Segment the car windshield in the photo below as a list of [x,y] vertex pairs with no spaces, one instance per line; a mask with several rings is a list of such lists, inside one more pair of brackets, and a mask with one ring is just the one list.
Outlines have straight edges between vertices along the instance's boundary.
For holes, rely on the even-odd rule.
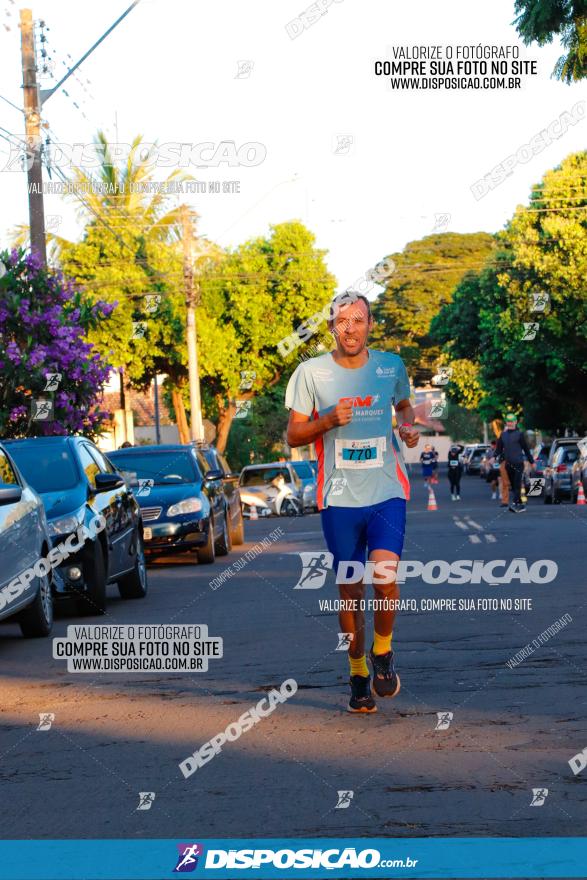
[[271,483],[277,476],[282,475],[286,483],[291,483],[290,473],[287,468],[255,468],[244,471],[241,476],[240,486],[259,486]]
[[574,462],[578,459],[579,453],[578,447],[571,447],[564,450],[563,459],[566,462],[570,462],[570,463]]
[[201,477],[190,454],[179,451],[164,451],[160,452],[130,453],[126,454],[117,452],[109,456],[114,465],[121,471],[132,474],[136,474],[137,479],[152,479],[155,485],[186,484],[198,481]]
[[79,483],[79,477],[71,450],[65,445],[52,445],[33,443],[29,444],[15,444],[10,446],[9,451],[27,482],[39,493],[44,493],[71,490]]
[[314,479],[314,474],[312,469],[308,462],[304,461],[297,462],[291,462],[298,476],[303,479]]

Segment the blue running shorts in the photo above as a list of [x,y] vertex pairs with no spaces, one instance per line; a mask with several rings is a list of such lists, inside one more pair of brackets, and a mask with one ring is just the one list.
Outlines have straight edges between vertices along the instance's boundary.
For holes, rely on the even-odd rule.
[[328,549],[333,555],[335,569],[342,560],[360,562],[364,564],[367,560],[367,552],[384,549],[401,556],[404,540],[406,516],[406,500],[401,498],[391,498],[373,505],[361,507],[351,507],[329,506],[321,511],[322,527]]

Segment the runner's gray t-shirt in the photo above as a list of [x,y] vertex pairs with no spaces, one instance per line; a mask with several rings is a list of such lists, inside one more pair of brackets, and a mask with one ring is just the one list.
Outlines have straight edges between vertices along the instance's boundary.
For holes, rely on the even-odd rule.
[[302,362],[291,376],[286,391],[285,406],[315,419],[328,413],[342,400],[348,399],[353,404],[353,418],[349,424],[327,431],[315,442],[318,464],[317,499],[319,510],[329,506],[369,506],[395,497],[408,499],[410,490],[408,477],[399,444],[392,427],[393,405],[410,397],[410,384],[404,363],[397,354],[368,349],[368,362],[360,368],[352,369],[340,366],[330,353]]

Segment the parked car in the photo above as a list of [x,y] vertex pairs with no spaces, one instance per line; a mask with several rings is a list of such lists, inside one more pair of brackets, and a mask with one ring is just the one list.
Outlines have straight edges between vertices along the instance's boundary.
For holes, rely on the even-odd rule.
[[40,495],[44,504],[53,547],[63,543],[83,526],[90,531],[97,515],[105,518],[105,528],[86,538],[81,548],[72,553],[54,570],[53,591],[57,598],[76,597],[83,613],[103,614],[105,610],[107,584],[115,582],[123,599],[143,598],[147,592],[147,579],[140,508],[121,476],[92,442],[82,437],[51,436],[7,441],[6,446],[26,479]]
[[[241,493],[241,499],[246,489],[246,495],[258,495],[265,505],[267,501],[267,491],[272,492],[271,482],[279,476],[283,476],[285,482],[299,502],[299,506],[303,511],[303,485],[291,462],[274,462],[258,465],[249,465],[242,469],[239,481],[239,489]],[[250,509],[251,505],[243,500],[243,512],[245,516],[250,516]]]
[[240,545],[244,543],[244,522],[238,486],[239,473],[232,472],[225,457],[213,445],[197,442],[195,445],[200,454],[200,462],[205,476],[212,470],[219,470],[222,474],[222,482],[226,503],[230,534],[233,545]]
[[6,449],[0,444],[0,558],[2,565],[0,576],[0,621],[15,617],[24,637],[44,637],[51,632],[53,620],[53,603],[51,587],[51,572],[30,579],[24,578],[20,583],[27,585],[22,590],[19,585],[8,586],[34,566],[39,560],[47,557],[51,547],[50,535],[42,500],[23,477]]
[[219,470],[209,469],[205,475],[199,451],[192,445],[169,444],[126,448],[109,453],[109,458],[122,473],[135,494],[142,511],[146,554],[151,558],[175,552],[194,552],[199,563],[212,564],[216,557],[227,555],[232,547],[229,524],[229,514],[223,486],[223,473]]
[[314,510],[318,510],[317,499],[317,486],[315,474],[309,462],[304,459],[299,461],[292,461],[291,463],[295,471],[302,483],[302,501],[304,509]]
[[465,472],[468,474],[479,474],[481,467],[481,461],[487,451],[490,447],[486,444],[476,444],[469,452],[464,460],[465,468]]
[[548,463],[544,470],[544,477],[545,481],[543,491],[544,504],[559,503],[563,497],[568,497],[571,501],[573,497],[573,480],[572,473],[574,463],[579,459],[579,448],[576,441],[568,441],[563,442],[553,441]]
[[544,477],[544,470],[548,463],[549,456],[551,447],[551,443],[541,442],[532,451],[532,455],[535,461],[535,466],[532,475],[536,477]]

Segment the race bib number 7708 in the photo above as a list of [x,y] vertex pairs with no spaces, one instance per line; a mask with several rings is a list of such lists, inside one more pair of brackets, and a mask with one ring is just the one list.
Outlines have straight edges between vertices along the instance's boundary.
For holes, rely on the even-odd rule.
[[386,437],[378,437],[372,439],[352,440],[337,438],[335,442],[335,467],[345,469],[358,469],[382,467],[384,463],[383,457],[386,447]]

